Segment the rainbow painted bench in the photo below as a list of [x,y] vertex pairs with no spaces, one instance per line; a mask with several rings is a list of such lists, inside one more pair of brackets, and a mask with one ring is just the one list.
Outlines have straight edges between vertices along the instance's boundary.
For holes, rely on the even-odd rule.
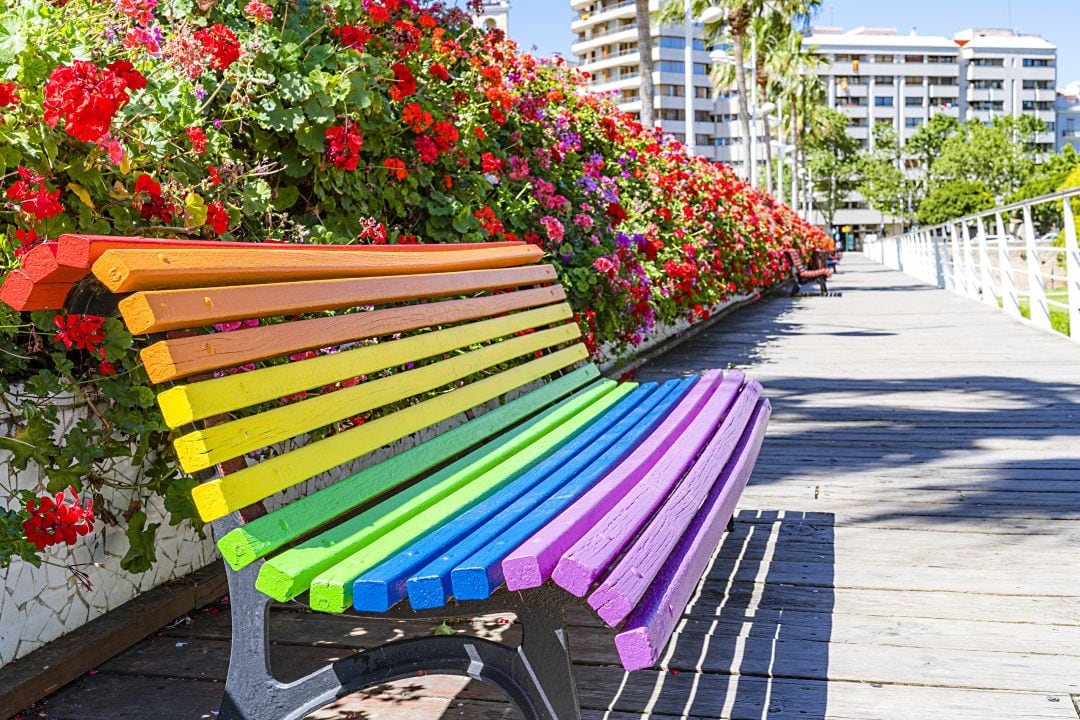
[[[370,685],[423,673],[458,673],[498,685],[527,718],[580,718],[562,616],[568,603],[585,602],[615,633],[614,646],[628,671],[656,664],[726,529],[758,454],[771,409],[758,384],[733,371],[646,384],[605,380],[588,358],[554,269],[535,246],[511,243],[340,248],[64,236],[49,256],[86,272],[44,273],[47,285],[73,287],[37,292],[20,278],[31,304],[64,301],[72,311],[121,314],[130,332],[150,337],[141,355],[151,383],[167,386],[157,396],[182,469],[200,479],[192,494],[229,567],[233,641],[222,718],[301,718],[336,698]],[[523,641],[516,647],[461,635],[404,639],[339,661],[291,684],[279,683],[270,672],[268,613],[271,603],[298,598],[321,612],[440,618],[512,611],[522,624]]]

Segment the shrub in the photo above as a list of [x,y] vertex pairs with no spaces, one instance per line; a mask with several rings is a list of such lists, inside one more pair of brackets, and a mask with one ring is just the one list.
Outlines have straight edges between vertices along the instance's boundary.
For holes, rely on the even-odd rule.
[[[756,292],[781,280],[784,249],[807,251],[824,240],[822,234],[721,166],[688,157],[679,142],[642,127],[604,98],[585,93],[582,78],[562,63],[521,54],[498,32],[479,32],[464,11],[407,0],[348,0],[331,4],[222,0],[203,2],[143,0],[28,0],[5,7],[0,33],[0,167],[6,202],[0,213],[0,264],[11,269],[31,246],[65,232],[329,243],[464,242],[515,238],[542,246],[556,265],[592,350],[607,340],[624,350],[635,346],[656,321],[705,317],[711,305],[735,294]],[[162,495],[175,523],[193,519],[189,478],[178,476],[160,452],[167,436],[128,335],[117,321],[5,310],[0,319],[0,369],[15,433],[2,441],[16,467],[39,464],[52,494],[70,488],[94,501],[93,511],[107,522],[126,520],[132,548],[124,567],[137,572],[152,564],[153,525],[144,528],[146,498]],[[40,563],[41,549],[27,541],[22,527],[39,501],[25,491],[0,520],[0,566],[16,555]],[[110,471],[117,458],[131,458],[144,469],[130,506],[109,509],[100,490],[121,483]],[[57,406],[75,400],[91,410],[62,440],[57,438]]]

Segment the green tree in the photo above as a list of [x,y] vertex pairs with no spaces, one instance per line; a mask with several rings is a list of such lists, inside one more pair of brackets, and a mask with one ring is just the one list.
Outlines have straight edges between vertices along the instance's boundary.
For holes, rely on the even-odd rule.
[[934,161],[940,155],[946,140],[959,130],[959,121],[954,117],[941,113],[932,116],[929,121],[920,126],[905,145],[905,150],[909,157],[916,161],[922,176],[920,180],[921,190],[920,197],[925,196],[927,186],[932,184],[930,172]]
[[1002,201],[1020,188],[1031,175],[1035,166],[1034,159],[1028,154],[1010,122],[996,122],[988,126],[977,120],[970,120],[959,127],[958,131],[946,139],[941,147],[940,154],[931,164],[931,196],[939,184],[953,184],[958,182],[981,183],[997,201]]
[[892,125],[878,124],[874,129],[874,147],[863,152],[858,159],[857,169],[859,176],[858,191],[870,206],[881,213],[895,217],[903,216],[906,198],[909,186],[903,170],[903,153],[900,147],[897,134]]
[[920,204],[917,218],[922,225],[935,225],[991,208],[995,206],[995,198],[983,182],[959,179],[939,184]]
[[[820,4],[821,0],[691,0],[691,15],[699,18],[708,8],[717,7],[723,11],[723,19],[705,24],[704,38],[707,46],[714,45],[726,37],[731,41],[741,129],[742,133],[743,156],[749,160],[751,153],[751,134],[746,75],[747,43],[751,36],[755,19],[769,16],[774,21],[792,28],[805,27],[811,14]],[[666,23],[682,23],[685,13],[685,0],[663,0],[658,16],[660,21]]]
[[847,116],[838,111],[826,108],[819,115],[807,138],[808,162],[813,178],[812,190],[816,205],[822,213],[831,233],[837,210],[857,186],[859,165],[859,144],[847,131]]
[[[1052,155],[1036,166],[1033,174],[1022,186],[1006,200],[1010,203],[1035,198],[1052,193],[1065,187],[1072,171],[1080,165],[1080,157],[1072,146],[1066,146],[1061,153]],[[1042,203],[1031,208],[1033,222],[1037,232],[1042,233],[1058,229],[1061,224],[1060,208],[1055,208],[1055,203]]]

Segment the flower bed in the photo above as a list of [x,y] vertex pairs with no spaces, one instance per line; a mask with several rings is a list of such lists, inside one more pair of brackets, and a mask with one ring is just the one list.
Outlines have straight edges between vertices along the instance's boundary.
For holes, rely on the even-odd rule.
[[[5,11],[0,26],[0,177],[3,269],[15,269],[30,250],[64,232],[330,244],[518,240],[539,244],[556,264],[590,348],[631,352],[656,325],[697,320],[727,298],[755,293],[782,280],[784,250],[808,251],[824,241],[822,234],[721,166],[688,157],[679,142],[642,127],[605,98],[583,93],[583,79],[560,62],[532,58],[496,32],[479,32],[464,11],[405,0],[358,0],[327,4],[222,0],[191,3],[150,0],[27,0]],[[188,494],[193,481],[176,473],[162,449],[167,434],[137,361],[136,344],[116,320],[43,311],[21,314],[4,306],[0,311],[0,341],[8,462],[18,472],[36,469],[37,487],[7,487],[7,509],[0,511],[0,568],[16,557],[40,565],[51,545],[76,542],[96,524],[121,526],[129,544],[121,566],[136,574],[154,564],[156,524],[146,510],[161,505],[172,524],[196,523]],[[61,406],[73,402],[84,410],[60,433]],[[42,508],[46,494],[60,507]]]

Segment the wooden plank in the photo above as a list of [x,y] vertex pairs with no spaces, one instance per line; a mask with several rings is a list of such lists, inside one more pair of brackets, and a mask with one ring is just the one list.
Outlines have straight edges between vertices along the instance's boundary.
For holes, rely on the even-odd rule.
[[532,354],[578,337],[581,329],[575,322],[503,341],[444,360],[399,373],[261,412],[257,414],[194,431],[176,439],[174,445],[181,467],[188,472],[194,472],[365,412],[431,391],[516,358]]
[[277,399],[281,397],[407,364],[506,336],[522,330],[542,327],[570,319],[573,313],[568,304],[561,303],[518,313],[488,319],[299,361],[266,367],[249,372],[178,385],[159,393],[158,402],[166,423],[173,428]]
[[[609,626],[614,627],[622,621],[643,597],[648,587],[708,496],[711,488],[730,459],[760,397],[762,387],[752,380],[741,393],[736,403],[697,459],[687,475],[648,524],[641,534],[589,598],[589,604]],[[612,560],[608,558],[603,560],[604,567]]]
[[589,354],[581,343],[569,347],[454,391],[419,403],[399,411],[388,417],[374,420],[295,450],[230,474],[227,485],[220,479],[198,485],[191,491],[204,522],[215,519],[259,501],[298,483],[327,471],[394,441],[473,408],[514,389],[586,359]]
[[535,265],[516,268],[374,278],[358,278],[289,282],[223,287],[145,292],[136,293],[119,301],[119,308],[129,330],[137,334],[207,326],[217,323],[257,318],[327,311],[373,304],[403,302],[520,287],[551,282],[558,278],[552,265]]
[[537,587],[547,580],[561,555],[617,502],[626,491],[640,480],[663,454],[669,443],[683,432],[711,396],[724,377],[721,371],[711,371],[702,377],[656,430],[651,434],[621,463],[554,519],[507,556],[501,564],[508,589],[515,590]]
[[12,716],[136,643],[176,617],[218,599],[227,589],[225,576],[219,564],[215,563],[191,574],[148,591],[0,669],[0,718]]
[[[621,386],[593,405],[592,409],[604,411],[571,441],[501,489],[439,527],[431,530],[383,563],[358,577],[354,584],[354,606],[357,610],[383,612],[407,596],[407,579],[413,572],[438,556],[459,551],[462,545],[475,542],[478,535],[486,534],[489,519],[503,519],[522,502],[522,497],[534,492],[537,485],[554,474],[583,451],[599,454],[595,447],[599,437],[634,407],[645,400],[656,388],[655,383],[635,388],[630,385]],[[444,605],[449,593],[449,572],[438,584],[439,592],[422,598],[416,592],[409,594],[411,608],[418,609]]]
[[75,283],[90,274],[86,268],[62,265],[57,258],[57,242],[46,242],[34,247],[20,259],[21,266],[33,283]]
[[485,441],[552,403],[577,390],[598,376],[598,369],[590,364],[547,383],[535,390],[384,461],[292,502],[265,516],[256,519],[227,533],[217,544],[224,558],[235,569],[239,569],[394,487],[408,481],[481,442]]
[[499,241],[484,243],[457,243],[382,245],[335,245],[293,244],[272,242],[254,243],[178,238],[159,238],[106,236],[79,234],[61,234],[58,244],[59,256],[65,265],[87,269],[108,250],[131,249],[236,249],[255,252],[278,249],[307,250],[330,250],[359,249],[383,252],[423,252],[492,247],[506,247],[522,244],[514,241]]
[[632,451],[639,441],[653,431],[675,404],[681,400],[698,379],[692,378],[667,381],[645,404],[637,408],[595,442],[595,449],[604,451],[595,458],[592,452],[585,453],[567,464],[542,484],[532,497],[527,497],[514,512],[491,520],[472,536],[444,557],[424,568],[408,581],[411,603],[414,590],[436,593],[437,588],[423,586],[436,583],[444,587],[449,572],[453,595],[460,600],[485,599],[503,583],[502,560],[511,551],[546,524]]
[[657,661],[700,579],[726,526],[725,520],[733,511],[741,490],[745,486],[761,446],[770,413],[770,401],[762,399],[736,451],[737,461],[728,467],[710,492],[710,496],[679,544],[670,555],[645,596],[626,620],[615,640],[621,661],[628,671],[652,666]]
[[306,351],[444,324],[487,317],[564,301],[566,296],[562,286],[549,286],[484,297],[416,304],[409,306],[315,318],[271,325],[160,341],[143,349],[140,355],[151,382],[158,383]]
[[24,270],[15,269],[9,272],[0,286],[0,300],[17,311],[50,310],[58,310],[62,309],[72,285],[67,283],[34,283]]
[[[382,503],[267,561],[260,571],[257,587],[269,596],[279,600],[287,600],[308,589],[314,579],[379,539],[385,533],[394,531],[437,503],[443,509],[453,504],[450,496],[468,485],[479,485],[478,479],[509,458],[527,454],[534,443],[612,391],[616,383],[600,382],[560,403],[524,425],[493,439],[452,464],[391,497]],[[359,573],[335,584],[340,588],[336,593],[340,613],[351,603],[351,582]],[[333,598],[321,602],[318,591],[313,585],[310,603],[313,608],[332,611]]]
[[739,371],[727,373],[719,386],[683,432],[675,437],[652,468],[605,513],[596,518],[594,525],[564,552],[552,573],[552,581],[578,597],[583,597],[593,583],[646,523],[662,502],[675,500],[668,497],[713,435],[725,416],[732,421],[727,426],[735,430],[732,438],[724,431],[724,437],[730,439],[730,450],[734,448],[760,393],[760,386],[747,388],[746,398],[739,396],[745,376]]
[[119,292],[205,287],[355,277],[391,276],[514,267],[531,264],[541,259],[543,251],[535,245],[526,244],[518,246],[424,252],[394,253],[357,248],[341,250],[279,249],[265,253],[253,252],[249,249],[107,250],[93,265],[93,273],[110,291]]

